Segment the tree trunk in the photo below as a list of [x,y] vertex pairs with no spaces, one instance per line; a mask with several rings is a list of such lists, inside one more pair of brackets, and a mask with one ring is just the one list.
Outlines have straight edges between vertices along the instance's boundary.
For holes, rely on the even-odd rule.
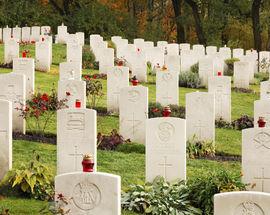
[[192,10],[195,23],[195,27],[198,39],[198,42],[201,44],[206,45],[206,40],[204,34],[201,20],[199,12],[199,9],[197,3],[192,0],[185,0],[186,3],[190,6]]
[[252,6],[252,17],[253,29],[254,43],[254,47],[257,51],[261,51],[262,49],[261,29],[260,20],[260,8],[262,1],[263,0],[254,0]]
[[270,22],[268,25],[268,37],[267,46],[267,50],[270,51]]
[[175,19],[177,31],[177,39],[178,43],[184,43],[186,42],[185,37],[185,29],[181,22],[180,17],[181,19],[182,13],[181,7],[182,5],[182,0],[172,0],[173,7],[175,16]]

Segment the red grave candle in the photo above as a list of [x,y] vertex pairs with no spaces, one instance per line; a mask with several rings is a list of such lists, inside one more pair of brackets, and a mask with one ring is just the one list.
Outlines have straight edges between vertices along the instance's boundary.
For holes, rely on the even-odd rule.
[[222,72],[219,71],[218,74],[218,76],[222,76]]
[[27,55],[26,51],[23,51],[22,53],[22,57],[25,58],[27,57]]
[[257,122],[259,127],[261,128],[265,127],[266,123],[265,119],[263,118],[265,117],[259,117],[259,120]]
[[92,156],[90,155],[85,155],[83,158],[82,164],[83,168],[83,172],[93,172],[94,170],[94,161]]
[[170,117],[171,113],[171,110],[169,106],[165,106],[167,107],[164,107],[162,114],[163,114],[163,117]]
[[75,107],[77,108],[81,108],[81,101],[77,99],[75,102]]

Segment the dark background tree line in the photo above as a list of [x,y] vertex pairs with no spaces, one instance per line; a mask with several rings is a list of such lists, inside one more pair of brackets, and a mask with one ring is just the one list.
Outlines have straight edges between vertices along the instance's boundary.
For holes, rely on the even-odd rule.
[[46,25],[51,25],[55,34],[57,27],[63,22],[67,25],[70,32],[84,31],[87,36],[93,33],[98,33],[108,39],[113,35],[119,35],[131,40],[137,37],[142,37],[148,40],[156,41],[161,40],[182,42],[196,43],[221,46],[226,45],[232,47],[254,48],[258,50],[270,50],[270,0],[11,0],[0,0],[0,23],[2,27],[8,25],[12,27],[17,25],[21,26]]

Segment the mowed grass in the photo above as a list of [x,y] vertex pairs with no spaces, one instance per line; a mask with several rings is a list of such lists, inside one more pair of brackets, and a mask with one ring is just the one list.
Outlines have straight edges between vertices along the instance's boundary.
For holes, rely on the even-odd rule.
[[[130,184],[138,183],[140,184],[144,183],[145,175],[145,158],[144,154],[134,150],[128,153],[116,151],[102,151],[98,150],[98,171],[102,171],[119,175],[121,176],[122,184],[122,189],[126,190]],[[13,168],[17,168],[23,163],[28,163],[32,158],[33,150],[41,155],[43,162],[46,163],[54,174],[56,173],[56,146],[54,145],[18,140],[13,140]],[[51,67],[51,71],[47,73],[36,72],[36,76],[35,85],[36,91],[45,92],[49,92],[53,87],[57,88],[59,68],[59,63],[64,62],[66,58],[66,49],[65,45],[53,45],[53,63]],[[206,160],[192,160],[188,159],[187,164],[187,179],[193,179],[202,174],[208,174],[216,170],[223,169],[234,172],[241,172],[241,166],[239,162],[221,162]],[[219,154],[241,155],[241,131],[229,129],[216,129],[216,149]],[[0,200],[0,208],[9,208],[12,214],[39,214],[39,210],[47,204],[46,202],[16,197],[12,195],[8,195]],[[232,92],[232,118],[235,119],[245,114],[253,117],[253,101],[259,99],[258,93],[252,94],[240,93]],[[119,120],[118,116],[98,116],[97,121],[98,132],[105,134],[109,134],[114,129],[118,130],[119,124]],[[194,92],[198,89],[181,88],[179,90],[179,95],[180,105],[185,106],[185,97],[187,93]],[[143,84],[149,88],[149,102],[155,102],[155,84]],[[104,96],[100,101],[98,107],[106,107],[106,93],[107,89],[106,80],[102,80]],[[52,133],[56,134],[56,117],[54,116],[51,121],[51,123],[46,132]],[[21,46],[21,50],[29,49],[31,56],[35,56],[34,45]],[[3,62],[3,45],[0,45],[0,62]],[[83,70],[83,74],[92,74],[98,71]],[[0,69],[0,73],[7,73],[13,71],[10,69]],[[154,83],[154,77],[149,75],[148,80]],[[130,215],[135,213],[123,211],[123,215]],[[255,85],[251,88],[258,92],[259,87]],[[199,89],[199,91],[207,91],[204,89]]]

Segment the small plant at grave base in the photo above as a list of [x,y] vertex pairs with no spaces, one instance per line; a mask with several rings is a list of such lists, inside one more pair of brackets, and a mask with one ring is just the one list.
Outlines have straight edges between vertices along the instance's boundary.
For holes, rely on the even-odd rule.
[[241,191],[246,190],[246,185],[241,182],[241,175],[236,173],[237,174],[227,172],[223,170],[222,171],[214,171],[209,174],[205,175],[198,176],[198,178],[188,181],[189,195],[194,206],[201,209],[203,215],[209,215],[213,214],[213,198],[215,194],[226,192]]
[[13,67],[13,63],[12,62],[10,63],[2,63],[0,64],[0,68],[12,69]]
[[230,123],[226,121],[222,118],[218,118],[220,119],[215,120],[215,127],[218,128],[232,128],[231,123]]
[[198,74],[199,72],[199,63],[195,63],[197,64],[192,65],[190,71],[193,73]]
[[127,191],[122,194],[122,208],[127,210],[136,212],[140,214],[159,215],[177,214],[190,215],[200,215],[201,213],[200,209],[193,207],[189,200],[188,187],[186,186],[184,181],[180,181],[172,183],[165,182],[164,178],[158,177],[151,183],[147,183],[144,185],[132,185]]
[[9,183],[12,188],[16,187],[23,193],[30,197],[41,200],[53,200],[54,191],[53,186],[53,176],[48,166],[44,164],[41,160],[39,155],[33,152],[33,158],[31,162],[27,165],[23,164],[17,169],[10,172]]
[[189,71],[189,72],[180,73],[179,78],[179,87],[196,88],[201,88],[201,81],[199,77],[199,74],[194,73]]
[[86,82],[86,93],[87,99],[89,104],[92,109],[96,108],[97,105],[99,100],[104,96],[104,93],[102,92],[103,88],[102,83],[98,80],[92,79],[87,76],[84,76],[84,78]]
[[194,159],[194,158],[211,157],[215,157],[215,145],[213,141],[204,141],[200,140],[194,135],[192,138],[187,141],[187,149],[186,149],[188,157]]
[[240,61],[238,58],[233,58],[225,60],[225,62],[228,68],[226,68],[228,69],[224,71],[224,75],[227,76],[233,76],[234,72],[234,63]]
[[[65,99],[58,101],[56,90],[53,87],[50,94],[45,93],[41,93],[39,92],[33,95],[32,95],[31,99],[27,100],[25,105],[21,103],[19,108],[18,109],[20,112],[20,116],[24,118],[26,121],[29,129],[32,134],[37,134],[43,136],[44,136],[45,132],[45,131],[50,124],[51,123],[51,119],[57,110],[67,107],[65,103],[66,103],[66,99]],[[35,121],[32,124],[31,121]]]
[[92,51],[89,46],[84,46],[82,52],[82,65],[83,69],[96,69],[94,64],[95,64],[96,61],[94,53]]
[[242,130],[248,128],[253,128],[254,126],[254,118],[252,117],[246,116],[248,115],[244,115],[239,118],[235,120],[231,123],[233,128],[237,130]]
[[260,73],[255,73],[255,77],[259,82],[259,83],[263,81],[268,81],[269,79],[269,73],[265,73],[259,72]]
[[239,93],[250,93],[248,94],[252,93],[255,93],[252,89],[240,88],[233,87],[232,90],[233,91]]
[[117,130],[113,129],[110,135],[103,135],[100,133],[98,133],[97,138],[97,145],[98,149],[105,150],[116,150],[116,148],[120,145],[131,142],[129,140],[125,140],[117,131]]
[[48,213],[50,214],[65,215],[70,213],[70,209],[67,207],[72,204],[72,198],[67,198],[62,194],[56,194],[56,200],[53,202],[49,202],[48,205],[43,208],[38,212],[41,214],[45,214],[47,215]]

